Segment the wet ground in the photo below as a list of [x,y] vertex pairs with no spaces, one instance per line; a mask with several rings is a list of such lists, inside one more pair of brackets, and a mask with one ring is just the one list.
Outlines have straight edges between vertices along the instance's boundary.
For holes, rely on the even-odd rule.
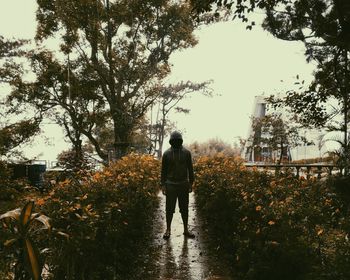
[[150,241],[151,245],[149,250],[144,259],[142,275],[138,275],[141,279],[184,280],[231,280],[229,269],[227,269],[228,265],[224,263],[213,251],[209,249],[208,238],[197,215],[195,207],[193,194],[190,194],[189,221],[189,229],[197,236],[193,239],[188,239],[183,236],[183,228],[181,216],[177,209],[173,219],[171,236],[169,240],[164,240],[162,236],[165,230],[165,197],[160,193],[160,206],[156,215],[156,222],[153,231],[153,237]]

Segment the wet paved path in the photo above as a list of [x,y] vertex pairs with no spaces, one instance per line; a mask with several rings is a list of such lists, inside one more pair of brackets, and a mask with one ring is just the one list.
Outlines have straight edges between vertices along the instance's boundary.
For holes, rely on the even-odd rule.
[[183,237],[183,227],[181,217],[177,207],[176,212],[173,219],[171,236],[169,240],[164,240],[162,236],[165,230],[165,197],[160,193],[160,205],[156,217],[157,220],[153,235],[151,254],[148,255],[148,264],[144,264],[143,279],[182,280],[233,280],[233,278],[229,277],[229,273],[222,261],[216,256],[209,254],[207,239],[205,232],[202,228],[198,217],[196,213],[193,194],[190,194],[189,219],[189,229],[197,236],[193,239],[188,239]]

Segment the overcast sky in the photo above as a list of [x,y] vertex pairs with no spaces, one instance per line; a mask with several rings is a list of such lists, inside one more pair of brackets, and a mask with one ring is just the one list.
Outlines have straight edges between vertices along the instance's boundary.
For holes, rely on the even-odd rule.
[[[247,31],[244,24],[236,21],[221,23],[201,28],[196,33],[199,43],[194,48],[175,53],[172,57],[173,71],[169,80],[176,82],[189,80],[199,82],[213,79],[212,88],[217,96],[210,98],[195,95],[180,104],[192,110],[189,115],[172,114],[171,119],[184,134],[185,144],[196,140],[201,142],[213,138],[219,138],[231,144],[236,141],[238,137],[246,138],[255,96],[263,94],[267,95],[288,89],[294,81],[294,77],[298,74],[305,80],[309,82],[314,67],[305,61],[303,44],[278,40],[257,26],[251,31]],[[7,37],[33,38],[36,26],[35,19],[36,0],[12,0],[10,1],[2,1],[0,12],[0,34]],[[37,139],[32,147],[26,149],[28,156],[34,156],[42,152],[40,158],[54,160],[57,154],[68,145],[63,141],[61,130],[53,125],[43,126],[45,135],[51,139],[52,145],[45,148],[41,139]],[[258,22],[261,15],[255,14],[256,19]]]

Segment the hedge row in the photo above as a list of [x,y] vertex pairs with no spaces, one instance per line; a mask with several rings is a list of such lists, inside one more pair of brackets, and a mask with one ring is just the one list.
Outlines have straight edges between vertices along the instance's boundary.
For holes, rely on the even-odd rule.
[[198,211],[204,220],[208,229],[214,246],[221,249],[222,256],[228,258],[235,273],[235,279],[271,280],[276,279],[350,279],[350,273],[348,266],[350,259],[350,244],[348,240],[349,224],[348,218],[349,210],[347,205],[339,196],[335,190],[324,182],[313,180],[297,179],[291,174],[282,174],[278,178],[269,173],[256,170],[247,170],[239,159],[217,156],[212,158],[204,157],[199,159],[195,165],[196,175],[196,183],[195,192]]
[[[94,173],[82,173],[57,184],[46,194],[36,199],[36,210],[50,217],[52,229],[51,233],[40,234],[34,230],[31,237],[41,250],[45,248],[41,255],[44,259],[46,274],[47,279],[128,279],[139,253],[140,244],[144,243],[144,237],[152,224],[152,219],[158,201],[157,194],[159,190],[159,162],[150,156],[133,154],[123,158],[104,170]],[[11,257],[11,251],[9,247],[6,252]]]

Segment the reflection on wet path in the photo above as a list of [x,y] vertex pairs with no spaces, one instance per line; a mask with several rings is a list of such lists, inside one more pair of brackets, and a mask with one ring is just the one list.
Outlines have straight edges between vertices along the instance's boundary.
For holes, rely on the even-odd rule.
[[165,198],[160,194],[161,203],[157,217],[156,226],[154,230],[153,251],[151,255],[152,268],[147,268],[149,274],[143,279],[160,279],[165,280],[169,279],[176,280],[199,280],[204,279],[209,280],[230,280],[233,278],[227,277],[228,273],[223,264],[218,259],[213,256],[209,256],[205,240],[205,235],[201,230],[201,226],[195,211],[193,194],[190,195],[189,222],[189,229],[196,235],[196,239],[188,239],[183,236],[183,228],[181,216],[177,209],[173,219],[171,236],[169,240],[164,240],[162,236],[165,230]]
[[189,260],[188,243],[187,239],[183,238],[182,242],[181,251],[179,244],[176,243],[176,241],[170,240],[166,241],[166,242],[162,249],[161,256],[159,263],[161,265],[160,270],[160,279],[193,279],[191,273],[191,261]]

